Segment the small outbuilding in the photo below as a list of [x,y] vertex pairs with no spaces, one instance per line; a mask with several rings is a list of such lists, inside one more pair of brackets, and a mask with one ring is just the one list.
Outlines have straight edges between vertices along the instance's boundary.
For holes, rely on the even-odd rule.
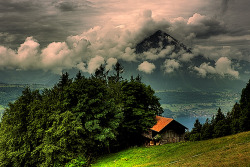
[[151,128],[150,129],[148,134],[144,134],[144,136],[146,140],[146,145],[156,145],[170,143],[174,143],[182,141],[184,141],[184,135],[186,131],[187,128],[183,125],[171,118],[162,117],[160,116],[156,116],[156,119],[157,123]]

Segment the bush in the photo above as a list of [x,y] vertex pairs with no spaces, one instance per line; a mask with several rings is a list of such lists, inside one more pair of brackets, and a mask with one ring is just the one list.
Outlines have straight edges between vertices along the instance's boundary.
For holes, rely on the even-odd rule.
[[84,158],[80,156],[78,158],[74,159],[73,158],[70,162],[65,165],[65,167],[86,167],[87,166],[87,162],[86,158]]

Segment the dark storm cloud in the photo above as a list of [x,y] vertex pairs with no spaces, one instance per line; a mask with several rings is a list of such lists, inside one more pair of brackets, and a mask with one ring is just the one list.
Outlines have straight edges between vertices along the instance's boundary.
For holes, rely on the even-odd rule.
[[228,4],[230,0],[222,0],[221,7],[221,12],[224,13],[228,10]]
[[69,2],[62,2],[60,3],[55,5],[55,7],[56,7],[62,11],[73,11],[78,7],[77,4],[76,4]]
[[22,1],[24,0],[17,1],[10,0],[6,1],[0,1],[0,9],[1,13],[10,12],[18,13],[19,12],[27,12],[34,11],[38,9],[39,9],[40,6],[33,1]]
[[170,33],[174,33],[174,37],[175,35],[179,35],[178,39],[182,41],[185,40],[195,39],[198,40],[204,39],[206,40],[214,36],[216,36],[229,33],[228,29],[224,22],[221,20],[217,18],[199,14],[200,13],[194,13],[193,16],[187,19],[181,18],[183,19],[178,19],[173,22],[171,28],[172,32]]
[[55,7],[59,9],[60,11],[64,12],[73,11],[80,10],[84,10],[86,12],[92,12],[90,11],[94,9],[90,6],[94,5],[90,2],[88,1],[84,1],[84,0],[82,1],[61,1],[57,2],[57,1],[53,3]]
[[[69,36],[73,34],[77,34],[82,32],[86,27],[93,26],[91,23],[87,24],[82,24],[82,22],[88,22],[89,17],[93,17],[99,12],[92,7],[91,8],[92,3],[85,1],[54,1],[46,0],[42,1],[32,0],[12,0],[10,1],[0,1],[0,34],[7,34],[12,36],[13,41],[12,39],[11,43],[3,39],[0,39],[1,45],[7,46],[11,48],[15,48],[19,46],[27,37],[32,36],[36,39],[41,42],[41,46],[43,47],[54,41],[63,41]],[[64,11],[66,11],[73,11],[70,13]]]
[[228,31],[226,27],[223,23],[218,20],[211,18],[207,19],[205,18],[199,22],[201,24],[191,25],[190,29],[195,33],[197,38],[208,38],[215,35],[218,35],[227,33]]

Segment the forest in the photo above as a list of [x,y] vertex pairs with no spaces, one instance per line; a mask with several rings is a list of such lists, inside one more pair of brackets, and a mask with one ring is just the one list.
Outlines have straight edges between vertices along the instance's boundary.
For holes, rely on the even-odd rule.
[[119,62],[114,67],[115,72],[111,74],[102,66],[91,76],[87,78],[78,73],[74,79],[69,78],[69,73],[63,73],[59,81],[53,88],[40,91],[27,88],[23,91],[21,96],[14,102],[9,104],[3,115],[0,125],[0,166],[63,166],[75,159],[80,159],[87,166],[97,157],[104,154],[118,151],[136,145],[142,145],[142,134],[155,124],[155,116],[160,115],[163,111],[159,102],[159,98],[154,95],[154,90],[149,86],[142,83],[140,76],[134,77],[132,75],[130,80],[123,79],[121,75],[124,69]]
[[235,104],[230,112],[229,112],[225,115],[220,108],[218,110],[215,116],[213,116],[211,120],[207,119],[205,123],[201,124],[198,119],[194,122],[194,127],[191,131],[186,134],[186,139],[192,141],[203,140],[220,137],[238,133],[250,130],[250,79],[245,88],[242,89],[241,96],[239,103],[237,101]]

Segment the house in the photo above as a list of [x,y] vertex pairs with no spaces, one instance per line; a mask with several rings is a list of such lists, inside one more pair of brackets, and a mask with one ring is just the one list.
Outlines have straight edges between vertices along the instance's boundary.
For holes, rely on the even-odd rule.
[[187,128],[183,125],[171,118],[162,117],[160,116],[156,116],[156,119],[157,123],[151,128],[150,129],[148,134],[144,134],[144,136],[146,140],[146,145],[156,145],[169,143],[173,143],[177,142],[184,141],[184,135]]

